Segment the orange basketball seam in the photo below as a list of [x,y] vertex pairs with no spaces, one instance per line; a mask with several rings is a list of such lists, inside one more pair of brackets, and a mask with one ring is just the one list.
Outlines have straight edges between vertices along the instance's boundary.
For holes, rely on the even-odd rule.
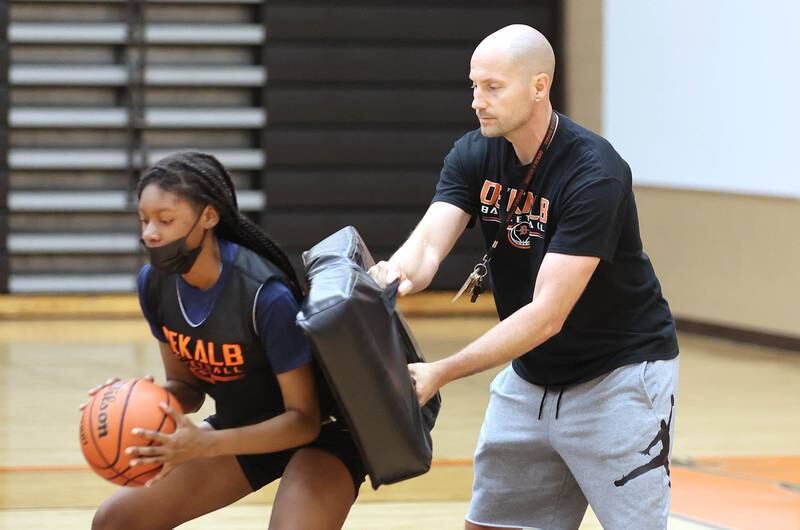
[[[119,457],[122,443],[121,439],[123,434],[124,419],[127,412],[127,408],[129,403],[130,397],[133,393],[135,387],[139,380],[136,380],[129,390],[128,396],[126,398],[120,423],[118,435],[119,439],[117,445],[117,457],[114,463],[115,465]],[[108,480],[113,482],[120,477],[128,478],[124,475],[133,467],[128,465],[120,471],[118,470],[112,465],[111,470],[116,474],[110,477],[106,477]],[[127,481],[122,485],[126,485],[129,481]],[[147,445],[149,446],[152,441]]]
[[[124,420],[127,410],[128,402],[131,394],[138,381],[139,380],[135,380],[128,390],[128,391],[123,408],[121,417],[119,421],[120,426],[118,436],[116,454],[113,462],[108,463],[108,460],[96,441],[95,440],[95,445],[99,454],[100,454],[107,465],[104,467],[93,465],[90,461],[90,465],[104,471],[109,470],[117,474],[113,478],[119,475],[120,472],[115,468],[115,464],[118,462],[120,454],[120,450],[122,431],[122,425],[124,425]],[[94,429],[92,429],[92,437],[94,441]],[[92,416],[90,416],[91,421]]]
[[[139,485],[144,485],[144,482],[137,481],[138,478],[152,473],[160,469],[163,465],[152,469],[149,469],[131,477],[127,477],[126,473],[134,467],[129,465],[113,479],[122,476],[127,479],[122,485],[126,486],[131,482],[139,483]],[[169,417],[168,413],[163,413],[161,421],[156,431],[160,433],[162,429]],[[167,404],[170,405],[171,399],[168,391],[164,390],[165,395],[166,393]],[[147,445],[148,447],[154,444],[156,440],[150,440]]]
[[123,430],[123,426],[125,425],[125,419],[131,395],[132,395],[135,388],[141,380],[137,378],[130,387],[126,396],[120,420],[119,421],[119,426],[117,436],[117,450],[113,464],[114,465],[119,461],[121,450]]
[[[120,420],[117,445],[117,450],[115,458],[113,462],[104,467],[97,466],[90,464],[90,465],[96,472],[100,476],[116,484],[115,479],[124,474],[126,470],[120,471],[116,469],[115,465],[119,459],[122,433],[122,428],[129,400],[134,388],[139,380],[135,380],[128,390]],[[109,477],[100,472],[108,470],[115,474]],[[107,462],[105,455],[98,446],[98,451],[106,462]]]

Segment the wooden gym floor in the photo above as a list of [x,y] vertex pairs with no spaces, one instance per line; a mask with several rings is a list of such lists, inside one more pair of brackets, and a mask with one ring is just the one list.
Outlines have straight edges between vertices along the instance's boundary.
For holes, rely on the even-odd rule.
[[[85,468],[77,443],[78,408],[88,388],[110,376],[131,377],[150,373],[163,378],[156,346],[138,312],[132,297],[6,298],[0,300],[0,529],[89,529],[94,507],[114,489]],[[673,459],[673,497],[670,529],[800,529],[800,354],[682,334],[681,368]],[[443,390],[444,406],[434,433],[435,463],[428,475],[374,492],[366,483],[345,527],[349,530],[462,529],[471,483],[471,458],[494,371],[457,382]],[[487,306],[459,306],[460,316],[441,317],[448,310],[441,297],[421,298],[407,305],[409,320],[425,355],[431,360],[449,354],[493,325],[495,319],[486,315]],[[265,529],[274,487],[269,487],[231,506],[180,527],[189,529]],[[590,512],[580,529],[602,528]]]

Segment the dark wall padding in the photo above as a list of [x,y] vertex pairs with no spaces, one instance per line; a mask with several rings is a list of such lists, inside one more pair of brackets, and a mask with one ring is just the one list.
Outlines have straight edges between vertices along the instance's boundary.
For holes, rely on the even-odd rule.
[[316,245],[302,256],[311,289],[298,315],[298,323],[309,335],[317,351],[317,360],[352,431],[374,488],[420,475],[429,470],[432,456],[431,432],[441,404],[439,393],[420,410],[406,364],[421,361],[415,341],[395,304],[397,282],[382,291],[366,271],[375,262],[355,228],[347,226]]
[[[385,259],[404,242],[431,202],[444,158],[459,137],[480,125],[471,106],[469,67],[472,52],[485,36],[508,24],[523,23],[536,27],[552,42],[557,58],[561,58],[561,0],[365,0],[337,2],[314,0],[272,0],[264,2],[266,31],[265,62],[269,78],[264,93],[269,122],[264,132],[267,170],[263,181],[269,204],[262,220],[269,234],[298,262],[301,253],[328,235],[350,224],[358,229],[376,259]],[[469,252],[462,243],[446,257],[428,289],[458,289],[486,249],[478,230],[470,230]],[[563,111],[564,70],[559,68],[551,94],[555,108]]]

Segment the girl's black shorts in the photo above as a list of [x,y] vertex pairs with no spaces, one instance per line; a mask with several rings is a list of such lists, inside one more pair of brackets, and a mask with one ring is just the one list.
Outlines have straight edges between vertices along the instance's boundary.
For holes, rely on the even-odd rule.
[[[345,466],[349,472],[354,486],[354,490],[357,496],[362,482],[365,480],[366,470],[350,432],[340,420],[322,426],[319,436],[308,445],[278,452],[259,454],[237,455],[236,457],[242,470],[253,489],[255,491],[281,477],[291,458],[297,450],[307,447],[317,448],[329,452],[340,460]],[[215,414],[204,419],[217,431],[220,426]]]

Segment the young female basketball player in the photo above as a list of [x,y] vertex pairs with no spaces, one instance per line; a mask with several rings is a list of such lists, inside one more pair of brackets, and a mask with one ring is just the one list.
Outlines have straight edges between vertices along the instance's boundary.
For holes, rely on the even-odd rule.
[[[227,171],[214,156],[198,152],[179,152],[157,162],[141,179],[138,189],[142,239],[152,262],[141,269],[138,281],[142,310],[160,346],[167,381],[164,387],[177,398],[185,412],[198,411],[207,393],[216,401],[216,413],[197,426],[180,412],[164,405],[164,410],[176,420],[177,430],[169,435],[139,430],[142,446],[128,449],[136,464],[164,463],[163,469],[145,488],[121,488],[102,504],[95,515],[92,529],[169,529],[231,503],[282,476],[269,524],[269,529],[341,529],[366,473],[348,430],[333,417],[321,425],[321,409],[327,416],[331,403],[319,399],[309,343],[294,321],[303,292],[286,256],[265,233],[238,210],[234,186]],[[161,445],[146,446],[151,439]]]

